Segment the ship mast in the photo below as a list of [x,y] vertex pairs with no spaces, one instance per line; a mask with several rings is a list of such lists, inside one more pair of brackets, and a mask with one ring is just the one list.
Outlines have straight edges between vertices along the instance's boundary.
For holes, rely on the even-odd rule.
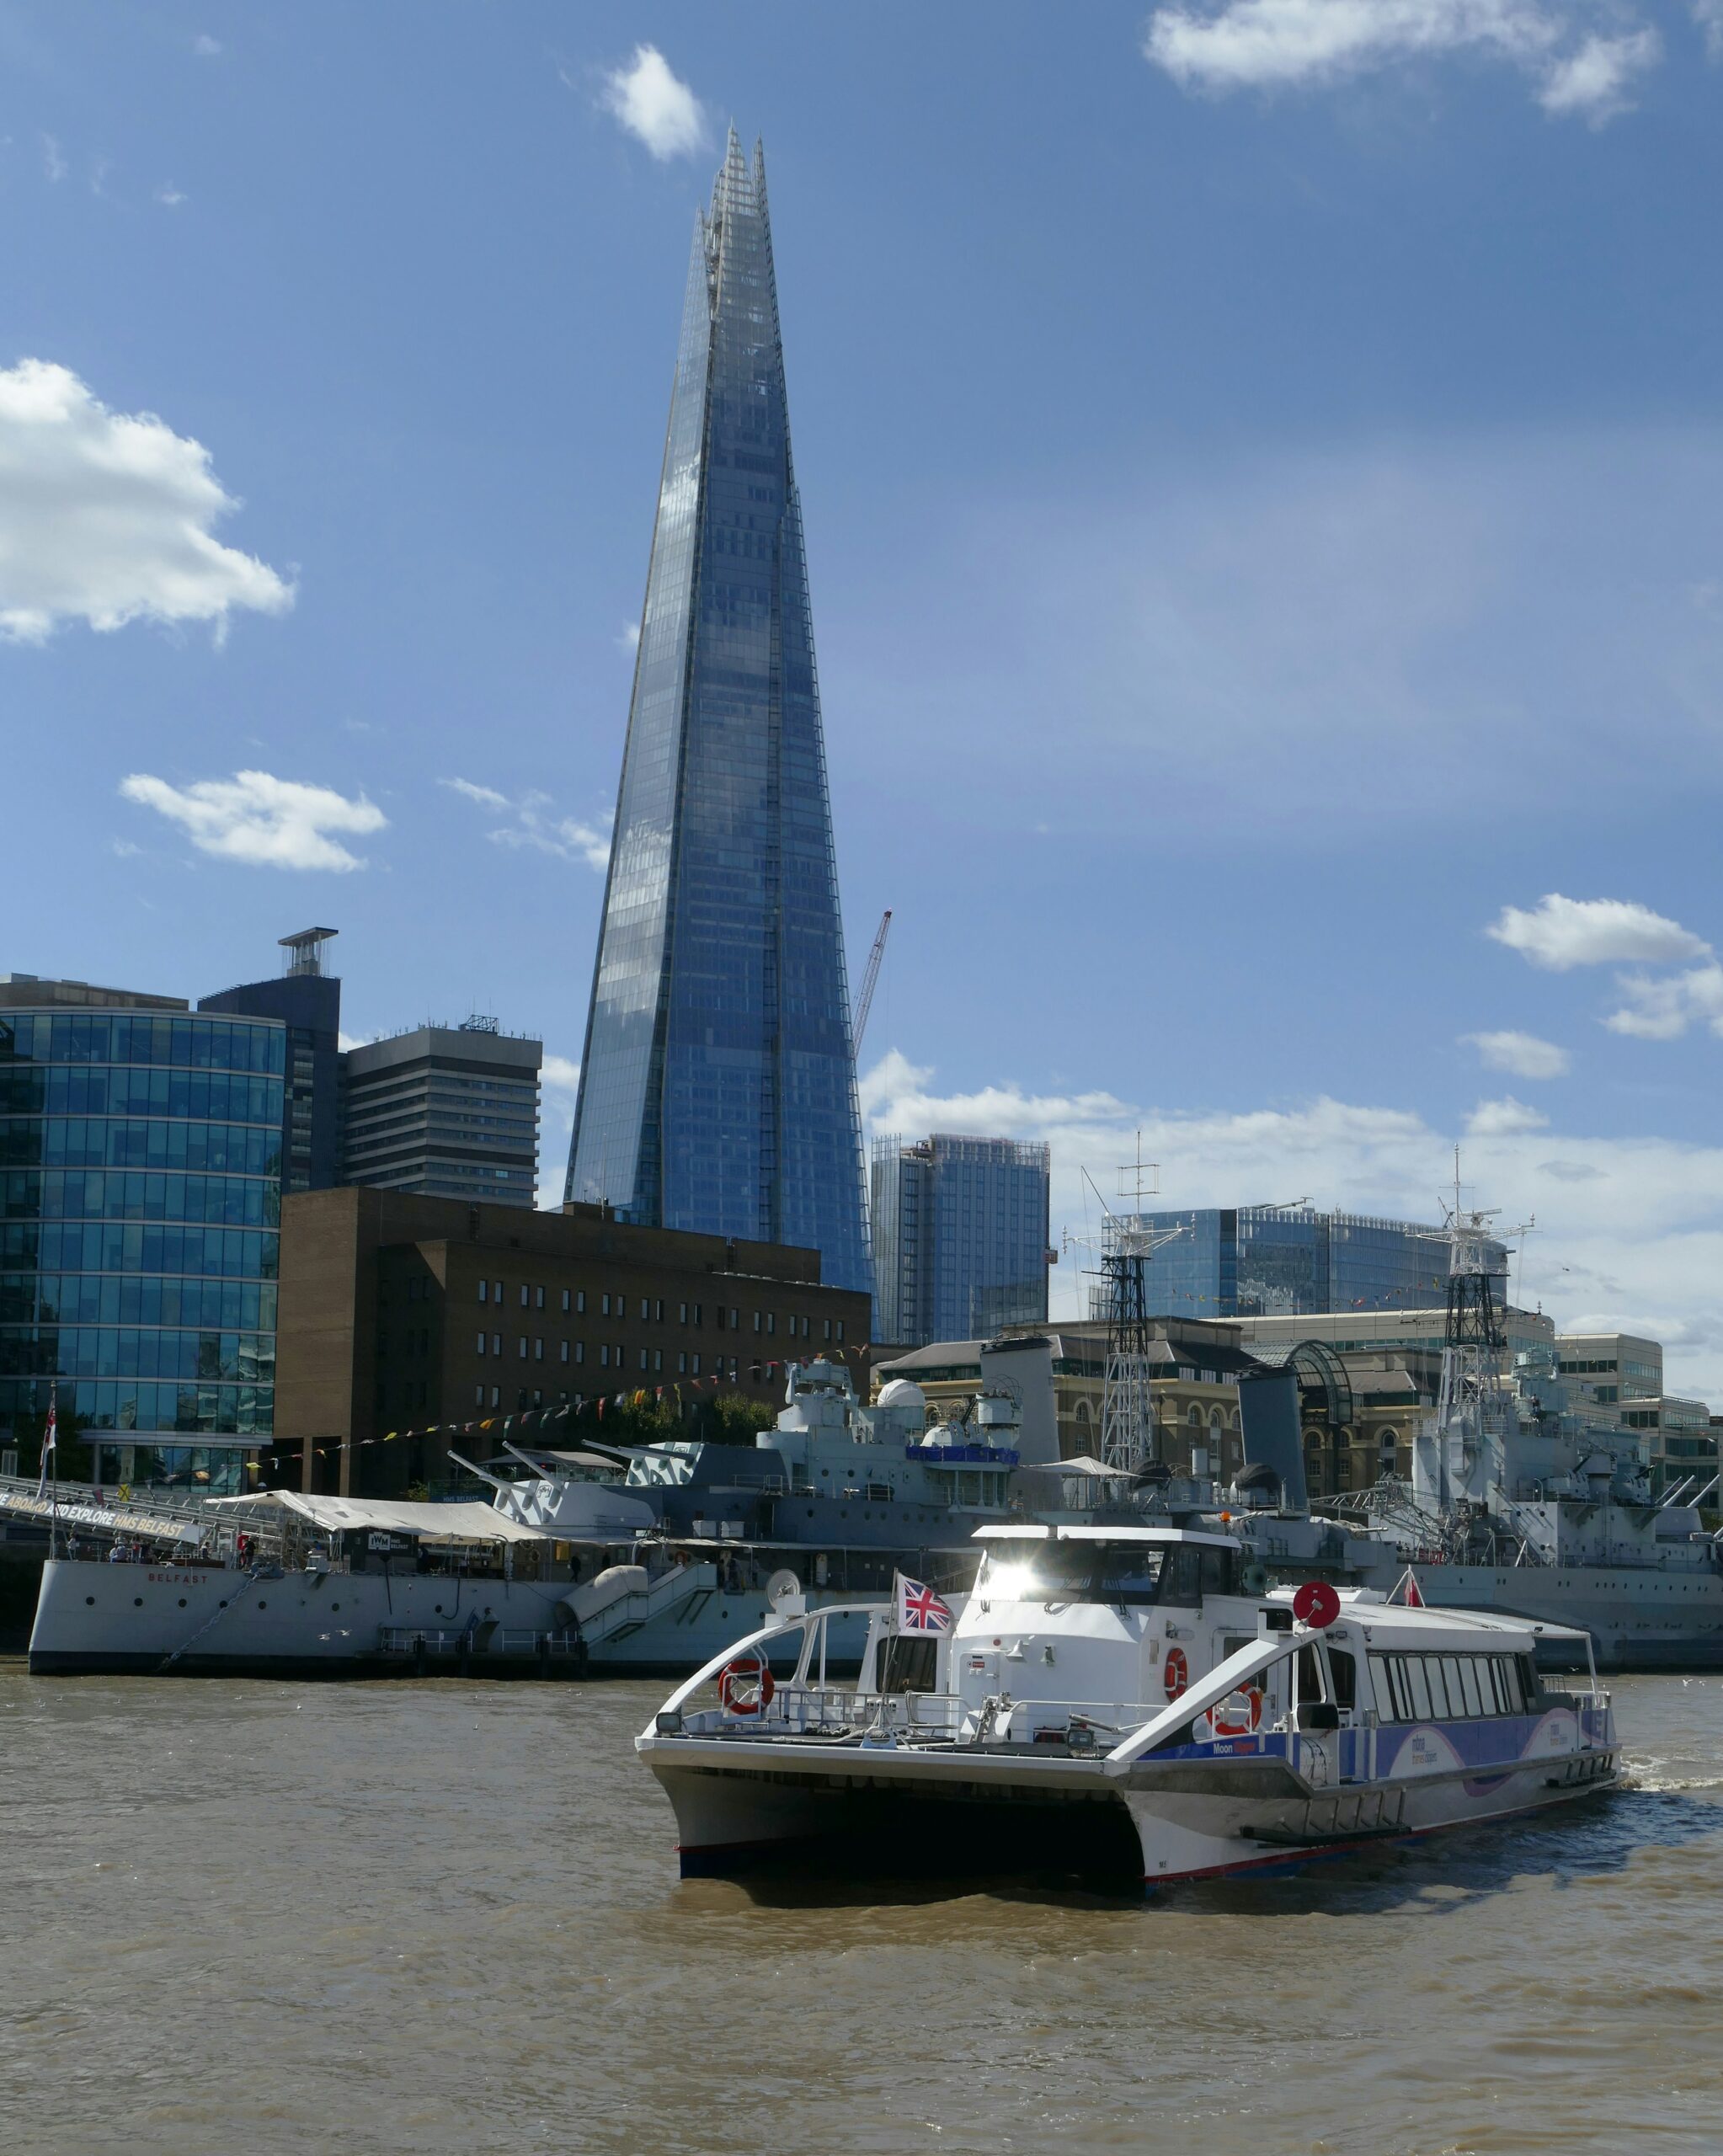
[[[1107,1349],[1102,1406],[1101,1458],[1107,1465],[1129,1473],[1139,1472],[1154,1460],[1154,1427],[1145,1267],[1154,1251],[1185,1232],[1182,1225],[1160,1230],[1147,1228],[1141,1217],[1144,1202],[1158,1194],[1158,1163],[1143,1161],[1139,1129],[1134,1160],[1118,1169],[1118,1194],[1133,1210],[1115,1213],[1096,1189],[1104,1217],[1101,1234],[1090,1246],[1098,1249],[1106,1303]],[[1090,1241],[1066,1235],[1066,1243]]]
[[1502,1358],[1506,1346],[1504,1273],[1496,1269],[1492,1246],[1529,1233],[1534,1221],[1499,1233],[1491,1227],[1500,1209],[1476,1209],[1463,1204],[1459,1146],[1455,1145],[1453,1203],[1442,1201],[1449,1257],[1441,1382],[1436,1412],[1430,1431],[1434,1471],[1421,1496],[1432,1501],[1445,1519],[1462,1499],[1486,1500],[1492,1473],[1483,1455],[1491,1439],[1503,1440],[1512,1406],[1503,1381]]

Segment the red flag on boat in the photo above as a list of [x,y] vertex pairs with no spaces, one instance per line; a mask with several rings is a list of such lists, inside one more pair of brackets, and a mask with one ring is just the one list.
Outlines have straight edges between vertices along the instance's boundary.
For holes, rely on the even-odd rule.
[[49,1475],[51,1460],[55,1462],[54,1471],[57,1483],[57,1463],[56,1460],[57,1433],[57,1387],[51,1387],[51,1396],[41,1448],[37,1497],[39,1500],[43,1496]]
[[1409,1566],[1406,1573],[1404,1582],[1405,1591],[1401,1598],[1404,1606],[1411,1608],[1422,1608],[1426,1606],[1424,1598],[1419,1588],[1415,1574]]

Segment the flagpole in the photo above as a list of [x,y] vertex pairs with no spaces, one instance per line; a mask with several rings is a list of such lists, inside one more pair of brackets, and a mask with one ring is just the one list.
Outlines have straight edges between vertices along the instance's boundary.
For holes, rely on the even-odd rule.
[[51,1522],[50,1555],[51,1559],[56,1555],[58,1490],[57,1402],[57,1381],[51,1379],[51,1401],[48,1427],[48,1436],[53,1459],[53,1470],[51,1499]]

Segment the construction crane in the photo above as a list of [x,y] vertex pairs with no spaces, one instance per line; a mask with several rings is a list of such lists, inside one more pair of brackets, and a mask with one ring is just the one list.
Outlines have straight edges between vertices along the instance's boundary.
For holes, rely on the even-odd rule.
[[852,1052],[858,1054],[871,1009],[892,917],[892,910],[887,909],[883,914],[866,965],[852,1018]]

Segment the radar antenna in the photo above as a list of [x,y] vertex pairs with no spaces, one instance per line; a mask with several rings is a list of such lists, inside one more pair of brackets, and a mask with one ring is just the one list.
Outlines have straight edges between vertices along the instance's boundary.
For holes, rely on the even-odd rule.
[[1101,1457],[1107,1465],[1134,1473],[1152,1463],[1155,1450],[1145,1267],[1153,1252],[1184,1233],[1184,1225],[1150,1230],[1141,1219],[1144,1201],[1159,1194],[1159,1164],[1143,1161],[1139,1129],[1134,1160],[1118,1170],[1118,1196],[1132,1205],[1132,1212],[1114,1212],[1084,1171],[1102,1207],[1104,1222],[1097,1237],[1064,1236],[1066,1248],[1080,1243],[1097,1251],[1105,1290],[1108,1349],[1104,1384]]

